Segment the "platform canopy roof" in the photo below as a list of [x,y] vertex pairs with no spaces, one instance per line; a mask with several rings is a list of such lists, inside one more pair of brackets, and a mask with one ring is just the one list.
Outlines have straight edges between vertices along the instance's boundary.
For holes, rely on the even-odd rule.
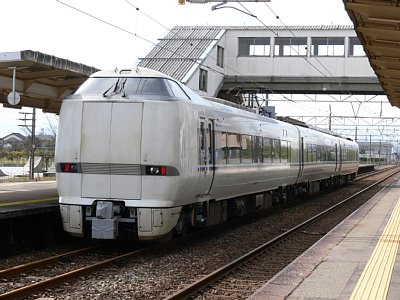
[[377,76],[384,91],[388,98],[390,103],[394,106],[400,107],[400,0],[343,0],[346,10],[354,24],[354,27],[368,57],[371,65]]
[[13,82],[13,69],[16,68],[16,80],[15,91],[20,94],[20,101],[16,108],[23,106],[34,107],[42,109],[46,112],[51,112],[58,113],[61,105],[62,99],[75,91],[90,75],[99,70],[83,64],[35,51],[26,50],[25,51],[9,52],[4,52],[0,53],[0,101],[4,106],[11,107],[8,102],[7,97],[12,90]]

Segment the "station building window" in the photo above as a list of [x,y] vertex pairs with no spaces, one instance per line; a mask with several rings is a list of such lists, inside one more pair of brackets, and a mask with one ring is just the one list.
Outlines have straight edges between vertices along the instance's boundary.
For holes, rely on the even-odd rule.
[[349,40],[349,46],[348,55],[351,56],[366,56],[366,54],[360,41],[357,37],[350,37]]
[[270,38],[268,37],[239,37],[239,56],[270,56],[271,50],[270,42]]
[[221,67],[223,67],[224,57],[224,48],[220,46],[217,46],[217,65]]
[[275,37],[275,42],[274,55],[277,56],[307,56],[307,37],[277,37],[276,39]]
[[207,88],[208,74],[207,70],[201,69],[200,68],[199,77],[199,90],[207,92]]
[[344,56],[345,53],[344,48],[344,37],[312,37],[311,44],[311,50],[313,55],[316,56]]

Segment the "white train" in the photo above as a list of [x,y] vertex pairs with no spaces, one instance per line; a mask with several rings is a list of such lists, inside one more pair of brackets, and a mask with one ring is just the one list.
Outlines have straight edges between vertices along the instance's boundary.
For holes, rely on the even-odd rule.
[[61,110],[56,148],[56,165],[60,207],[64,229],[74,236],[87,236],[99,239],[113,239],[126,236],[136,237],[141,240],[154,240],[168,236],[173,232],[180,233],[190,226],[209,226],[223,222],[230,218],[271,206],[274,202],[285,201],[301,193],[313,193],[322,188],[354,179],[358,168],[358,145],[353,141],[312,129],[294,125],[261,116],[247,109],[224,104],[223,100],[203,98],[170,77],[151,70],[138,68],[134,70],[104,71],[93,74],[74,94],[63,101]]

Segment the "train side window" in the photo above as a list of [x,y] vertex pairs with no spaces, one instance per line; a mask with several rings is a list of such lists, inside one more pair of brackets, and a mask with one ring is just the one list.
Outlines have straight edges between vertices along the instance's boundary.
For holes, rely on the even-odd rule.
[[336,160],[336,150],[335,148],[331,148],[330,153],[330,160],[331,162],[335,162]]
[[273,140],[272,157],[272,162],[277,163],[281,162],[280,161],[280,151],[281,153],[280,144],[280,140],[274,139]]
[[226,132],[217,131],[215,132],[216,140],[216,163],[219,164],[226,164],[227,162],[228,155],[226,140]]
[[263,140],[263,162],[266,163],[271,163],[272,161],[272,140],[269,138],[264,137]]
[[240,163],[241,155],[241,143],[240,134],[233,133],[229,133],[227,134],[228,148],[229,164],[238,164]]
[[321,162],[321,146],[319,145],[315,145],[316,151],[316,162]]
[[309,163],[313,162],[313,146],[314,145],[311,144],[307,145],[307,162],[309,162]]
[[288,162],[288,145],[287,147],[288,142],[284,140],[281,140],[281,162],[286,163]]
[[262,138],[257,136],[254,136],[253,139],[253,147],[254,149],[253,160],[255,163],[262,162],[263,162],[262,149]]
[[252,153],[253,153],[253,149],[252,136],[250,135],[242,135],[242,158],[241,162],[246,164],[251,163],[253,162]]

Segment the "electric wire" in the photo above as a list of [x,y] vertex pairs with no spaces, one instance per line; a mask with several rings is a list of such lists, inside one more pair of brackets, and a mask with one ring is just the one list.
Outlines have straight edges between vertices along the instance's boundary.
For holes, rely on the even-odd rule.
[[[203,66],[213,71],[218,73],[223,74],[221,71],[216,70],[209,66],[204,65],[196,60],[181,55],[176,52],[169,49],[161,46],[137,34],[123,28],[112,23],[95,16],[89,13],[72,6],[59,0],[56,1],[68,7],[88,16],[106,24],[113,27],[126,33],[134,36],[140,39],[153,45],[158,48],[161,48],[185,59],[191,60],[195,63]],[[168,28],[158,21],[143,11],[138,7],[126,0],[123,0],[128,4],[135,8],[138,11],[164,28],[173,33],[173,31]],[[256,16],[253,16],[267,29],[271,31],[277,36],[280,36]],[[322,76],[329,78],[317,68],[310,62],[306,58],[305,60],[312,65]],[[283,25],[288,28],[291,33],[295,36],[289,27],[273,12]],[[228,68],[237,74],[247,77],[236,70],[229,67],[225,67]],[[332,75],[328,69],[316,58],[316,59],[327,72]],[[295,101],[286,97],[285,95],[281,94],[286,100],[295,103]],[[241,6],[245,9],[251,14],[253,14],[245,6],[240,3]],[[211,57],[216,60],[217,59],[208,54],[207,52],[207,56]],[[266,3],[264,3],[268,8],[272,11]],[[251,80],[254,85],[256,83],[252,80]],[[298,50],[293,48],[295,52]],[[341,85],[340,81],[339,83],[340,87]],[[275,93],[272,90],[271,93]],[[355,99],[360,102],[357,98]],[[301,108],[304,109],[304,106]],[[334,98],[336,101],[338,100]]]

